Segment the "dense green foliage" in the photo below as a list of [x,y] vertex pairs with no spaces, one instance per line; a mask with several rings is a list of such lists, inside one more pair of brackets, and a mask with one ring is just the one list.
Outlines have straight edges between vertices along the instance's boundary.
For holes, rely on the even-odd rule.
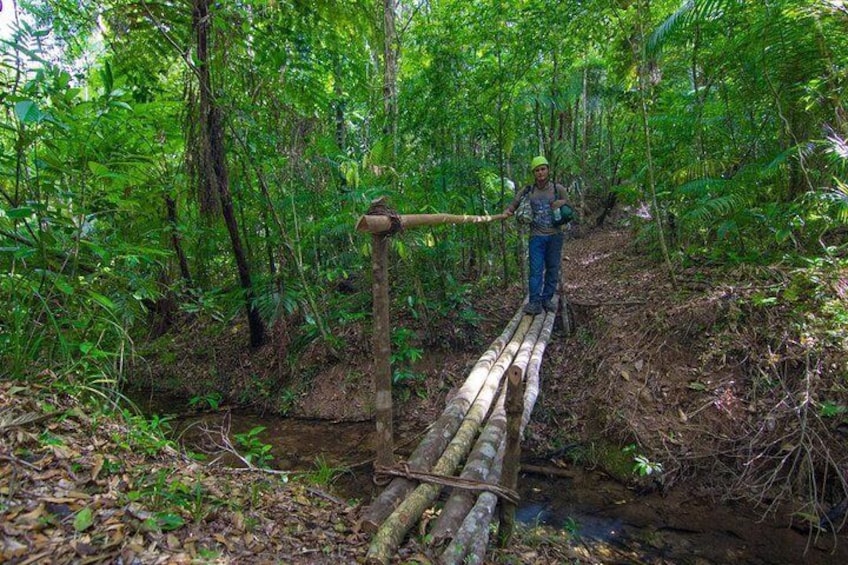
[[[844,224],[848,218],[846,116],[843,104],[848,13],[843,2],[704,0],[464,1],[400,2],[396,10],[397,125],[390,129],[384,101],[383,3],[345,1],[131,2],[20,1],[18,20],[2,42],[3,120],[0,135],[0,354],[7,373],[18,378],[46,368],[83,381],[119,378],[133,336],[164,330],[177,311],[206,313],[229,320],[249,301],[266,326],[293,316],[299,325],[288,326],[294,346],[320,336],[333,346],[335,329],[368,313],[369,242],[351,229],[372,198],[388,195],[399,212],[497,213],[513,196],[504,178],[527,182],[527,163],[534,154],[547,153],[560,183],[579,182],[582,222],[594,222],[614,200],[630,208],[646,241],[663,252],[671,272],[692,261],[801,263],[801,258],[837,257],[844,252]],[[473,292],[517,278],[520,243],[512,225],[411,231],[393,240],[393,294],[398,306],[424,321],[460,313],[462,322],[474,325]],[[231,198],[232,225],[221,219]],[[353,284],[355,295],[337,291]]]

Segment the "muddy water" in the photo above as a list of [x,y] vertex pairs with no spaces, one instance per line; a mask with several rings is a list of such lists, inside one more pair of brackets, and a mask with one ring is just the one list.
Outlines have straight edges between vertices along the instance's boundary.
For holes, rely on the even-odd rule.
[[[518,487],[522,500],[516,517],[527,526],[542,525],[566,531],[573,535],[575,557],[585,556],[585,562],[608,563],[685,564],[702,565],[733,563],[760,564],[848,564],[848,536],[842,535],[836,544],[832,535],[826,533],[815,540],[782,524],[760,521],[758,516],[745,507],[716,506],[683,493],[639,495],[598,473],[574,471],[572,478],[553,478],[523,473]],[[233,410],[226,419],[222,414],[188,414],[186,400],[153,398],[148,395],[134,395],[133,399],[146,414],[171,414],[174,433],[190,449],[199,449],[209,443],[209,434],[201,431],[203,427],[215,430],[228,425],[231,438],[261,425],[267,428],[258,436],[262,442],[272,445],[273,467],[298,472],[314,472],[326,466],[344,470],[329,487],[336,495],[349,500],[367,501],[374,495],[369,462],[373,454],[374,422],[337,422],[290,419]],[[408,454],[420,435],[413,430],[397,430],[400,457]]]

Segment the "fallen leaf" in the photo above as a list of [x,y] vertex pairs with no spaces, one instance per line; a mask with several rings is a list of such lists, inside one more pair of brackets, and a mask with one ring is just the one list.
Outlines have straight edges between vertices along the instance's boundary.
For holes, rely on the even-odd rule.
[[96,455],[93,459],[91,471],[91,481],[95,480],[99,474],[104,464],[104,457],[100,455]]
[[5,559],[22,556],[28,554],[29,550],[28,546],[19,542],[16,539],[5,537],[2,542],[2,552],[1,556]]
[[72,544],[77,554],[81,556],[90,556],[95,554],[98,552],[98,548],[91,544],[79,541]]
[[92,509],[88,507],[85,507],[77,513],[74,522],[74,529],[78,532],[82,532],[89,528],[93,523],[93,519],[94,517]]
[[167,535],[166,542],[169,549],[173,551],[179,549],[181,544],[177,536],[171,533]]

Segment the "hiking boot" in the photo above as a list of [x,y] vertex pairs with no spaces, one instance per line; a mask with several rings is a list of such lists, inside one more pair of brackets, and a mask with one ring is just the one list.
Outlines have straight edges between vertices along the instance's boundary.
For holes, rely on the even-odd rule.
[[530,315],[536,315],[541,313],[543,309],[541,304],[537,302],[528,302],[524,307],[524,313]]
[[553,300],[550,300],[544,303],[544,310],[547,312],[556,312],[557,308],[557,306],[554,302]]

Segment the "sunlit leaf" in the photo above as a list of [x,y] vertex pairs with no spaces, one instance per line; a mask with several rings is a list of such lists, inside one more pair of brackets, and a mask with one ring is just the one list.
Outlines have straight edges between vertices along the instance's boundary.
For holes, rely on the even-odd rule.
[[41,120],[42,115],[35,102],[26,99],[25,101],[21,101],[15,104],[15,114],[19,121],[24,124],[35,123]]
[[85,507],[77,513],[74,519],[74,529],[78,532],[82,532],[88,529],[93,523],[93,512],[91,508]]

